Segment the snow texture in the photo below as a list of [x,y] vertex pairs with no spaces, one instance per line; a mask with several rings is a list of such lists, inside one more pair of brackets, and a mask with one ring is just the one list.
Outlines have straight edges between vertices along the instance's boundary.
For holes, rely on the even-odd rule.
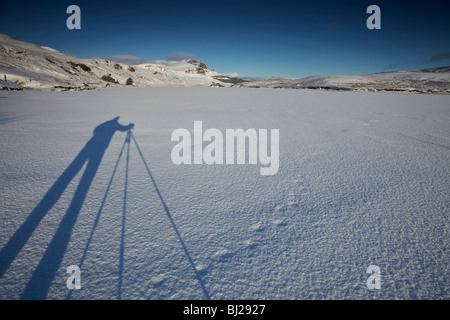
[[[149,88],[111,88],[87,91],[60,92],[38,91],[3,91],[0,95],[0,133],[2,138],[0,160],[0,299],[368,299],[449,299],[450,99],[448,95],[300,90],[153,87]],[[275,176],[260,176],[260,165],[174,165],[170,157],[172,146],[171,133],[179,127],[192,131],[194,120],[202,120],[205,128],[280,129],[280,170]],[[366,269],[376,264],[381,270],[381,289],[368,290]],[[81,290],[69,290],[67,268],[75,264],[81,268]],[[136,124],[127,143],[125,128],[111,122],[100,129],[106,140],[96,140],[93,129],[117,116],[121,125]]]

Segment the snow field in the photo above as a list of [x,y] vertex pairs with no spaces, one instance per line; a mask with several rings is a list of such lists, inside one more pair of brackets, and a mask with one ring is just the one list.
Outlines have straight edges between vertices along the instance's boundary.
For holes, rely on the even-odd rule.
[[[0,95],[0,130],[2,138],[0,158],[0,250],[4,247],[32,211],[90,138],[96,125],[120,115],[120,124],[135,123],[134,136],[160,193],[160,199],[134,141],[125,147],[110,185],[110,181],[127,133],[116,132],[104,156],[79,213],[61,262],[49,288],[42,289],[48,299],[414,299],[449,299],[448,213],[449,209],[450,96],[407,94],[228,88],[114,88],[83,92],[5,92]],[[175,143],[170,141],[170,134],[177,128],[193,129],[194,120],[202,120],[205,128],[280,129],[280,170],[275,176],[260,176],[260,165],[173,165],[169,154]],[[6,269],[0,280],[0,299],[19,299],[48,246],[66,211],[80,180],[81,170],[55,204],[45,215],[11,263],[0,262]],[[66,287],[68,265],[80,265],[82,289],[69,291]],[[381,268],[381,290],[368,290],[366,269],[373,263]]]

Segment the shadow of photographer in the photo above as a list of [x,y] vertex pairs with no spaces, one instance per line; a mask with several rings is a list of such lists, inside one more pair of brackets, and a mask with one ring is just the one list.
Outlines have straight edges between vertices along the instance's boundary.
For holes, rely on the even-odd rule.
[[60,265],[71,236],[72,230],[85,199],[105,152],[109,145],[113,136],[116,131],[129,131],[134,125],[125,126],[118,123],[119,116],[99,125],[94,129],[93,136],[52,186],[21,226],[9,240],[0,252],[0,278],[4,274],[32,234],[42,219],[60,198],[69,184],[86,163],[86,168],[82,176],[69,206],[42,258],[22,294],[21,299],[45,299],[49,288]]

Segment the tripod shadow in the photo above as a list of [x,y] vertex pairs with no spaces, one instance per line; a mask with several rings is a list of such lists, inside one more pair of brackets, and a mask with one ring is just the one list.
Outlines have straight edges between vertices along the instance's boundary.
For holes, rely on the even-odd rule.
[[164,200],[156,183],[138,144],[133,134],[131,132],[131,137],[133,140],[140,156],[144,164],[148,174],[152,182],[156,192],[163,206],[165,212],[172,226],[172,227],[176,234],[184,252],[192,268],[196,278],[202,290],[204,296],[207,301],[211,299],[208,291],[205,286],[201,276],[197,269],[193,260],[185,244],[168,208]]
[[[101,204],[97,214],[96,218],[81,259],[79,266],[80,268],[83,263],[87,252],[105,203],[107,196],[125,147],[127,144],[125,171],[125,179],[123,199],[121,237],[120,241],[119,262],[119,268],[117,292],[117,299],[122,300],[123,273],[124,265],[125,243],[125,230],[127,206],[128,184],[128,178],[131,140],[133,140],[154,186],[158,196],[177,236],[180,242],[184,252],[195,273],[195,277],[198,281],[201,288],[206,299],[210,300],[210,296],[202,280],[201,276],[197,270],[190,254],[182,238],[166,204],[159,190],[142,153],[140,148],[131,131],[129,131],[126,139],[122,147],[117,160]],[[67,300],[71,300],[72,292],[71,290],[67,296]]]
[[31,236],[42,219],[60,198],[68,185],[87,162],[86,168],[82,176],[69,206],[42,258],[22,294],[21,299],[45,299],[49,288],[60,265],[69,242],[72,230],[89,189],[105,152],[108,147],[113,136],[116,131],[129,131],[134,125],[124,126],[118,123],[119,116],[100,125],[95,128],[93,136],[48,191],[40,202],[30,214],[22,225],[9,240],[0,252],[0,278],[4,274]]

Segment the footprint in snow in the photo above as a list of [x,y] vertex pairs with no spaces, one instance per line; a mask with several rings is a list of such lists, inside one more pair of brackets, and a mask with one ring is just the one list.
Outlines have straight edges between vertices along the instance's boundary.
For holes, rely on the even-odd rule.
[[204,264],[200,264],[196,266],[196,271],[201,275],[203,275],[207,273],[208,265]]
[[244,246],[247,248],[251,249],[256,247],[256,243],[253,240],[249,239],[245,241],[244,242]]
[[285,226],[286,224],[283,220],[279,219],[278,219],[274,221],[273,220],[273,224],[278,227],[281,226]]
[[291,201],[287,203],[287,206],[290,207],[297,207],[298,205],[299,204],[295,201]]
[[251,226],[250,229],[253,231],[261,231],[265,228],[263,227],[261,222],[260,222],[258,223],[257,223]]
[[156,287],[158,287],[162,285],[166,279],[167,279],[166,274],[162,274],[152,277],[151,278],[151,283]]
[[225,260],[231,256],[231,254],[228,249],[224,249],[216,252],[212,257],[220,261],[224,261]]
[[283,210],[283,206],[281,205],[276,205],[275,210],[278,211],[282,211]]

